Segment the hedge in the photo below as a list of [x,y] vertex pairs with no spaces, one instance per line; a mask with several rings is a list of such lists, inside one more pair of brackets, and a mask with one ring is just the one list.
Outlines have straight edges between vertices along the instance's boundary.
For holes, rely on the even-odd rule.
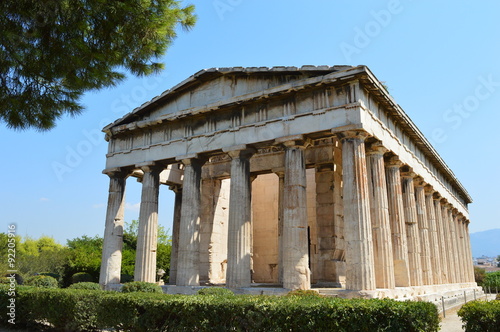
[[[35,330],[40,327],[37,322],[46,321],[58,330],[73,331],[95,331],[105,329],[129,331],[330,331],[439,331],[439,320],[436,306],[427,302],[400,302],[386,299],[378,300],[323,298],[307,296],[209,296],[203,295],[195,296],[171,295],[151,293],[127,293],[65,289],[44,289],[25,287],[18,287],[16,301],[16,326]],[[0,294],[0,306],[5,308],[8,302],[6,291]],[[9,326],[6,315],[1,315],[0,325]]]
[[472,301],[465,304],[458,312],[458,314],[461,318],[465,331],[472,332],[500,332],[500,301],[495,300],[493,301]]

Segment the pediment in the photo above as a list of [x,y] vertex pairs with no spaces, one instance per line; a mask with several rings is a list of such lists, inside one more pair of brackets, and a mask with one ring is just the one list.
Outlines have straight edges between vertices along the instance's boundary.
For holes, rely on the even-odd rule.
[[275,67],[271,68],[263,67],[247,67],[215,68],[203,70],[193,75],[187,79],[137,108],[104,128],[103,131],[107,131],[116,126],[120,126],[143,121],[149,121],[163,118],[168,115],[211,104],[215,104],[236,97],[251,94],[309,78],[325,75],[335,72],[352,68],[351,66],[305,66],[301,67]]

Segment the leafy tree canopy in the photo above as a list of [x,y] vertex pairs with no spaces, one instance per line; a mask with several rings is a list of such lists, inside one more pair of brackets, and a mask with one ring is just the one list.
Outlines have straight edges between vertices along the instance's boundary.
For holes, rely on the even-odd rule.
[[10,128],[20,129],[35,128],[39,130],[47,130],[55,126],[55,120],[66,114],[77,115],[84,109],[78,100],[84,92],[115,85],[126,76],[118,70],[125,69],[138,76],[151,74],[163,69],[163,64],[155,61],[163,55],[176,35],[176,27],[180,25],[187,29],[193,27],[196,20],[193,6],[182,7],[179,0],[124,0],[120,1],[90,0],[1,0],[0,5],[0,107],[0,119]]

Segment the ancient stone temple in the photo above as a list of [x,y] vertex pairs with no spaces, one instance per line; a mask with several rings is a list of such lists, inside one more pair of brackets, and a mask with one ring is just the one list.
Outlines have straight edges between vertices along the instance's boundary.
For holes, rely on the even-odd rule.
[[410,297],[454,291],[476,290],[468,229],[470,196],[435,150],[366,66],[305,66],[298,67],[239,67],[202,70],[104,128],[109,146],[105,172],[110,180],[100,284],[109,289],[120,282],[120,274],[125,186],[127,177],[134,176],[142,182],[135,280],[155,282],[158,200],[159,186],[165,185],[175,192],[172,251],[169,292],[206,285],[221,285],[239,290],[260,286],[281,289],[327,288],[342,295],[355,293],[370,296]]

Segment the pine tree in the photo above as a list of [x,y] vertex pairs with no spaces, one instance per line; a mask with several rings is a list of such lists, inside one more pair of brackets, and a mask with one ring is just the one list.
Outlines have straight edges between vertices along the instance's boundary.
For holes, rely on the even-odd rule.
[[178,24],[187,30],[195,25],[194,5],[182,7],[179,1],[163,0],[1,0],[0,5],[0,118],[9,128],[20,129],[35,128],[39,130],[47,130],[54,127],[56,120],[65,114],[76,115],[82,112],[83,107],[78,101],[84,92],[113,86],[125,77],[124,69],[137,76],[148,75],[159,72],[164,64],[155,61],[164,54],[175,36]]

